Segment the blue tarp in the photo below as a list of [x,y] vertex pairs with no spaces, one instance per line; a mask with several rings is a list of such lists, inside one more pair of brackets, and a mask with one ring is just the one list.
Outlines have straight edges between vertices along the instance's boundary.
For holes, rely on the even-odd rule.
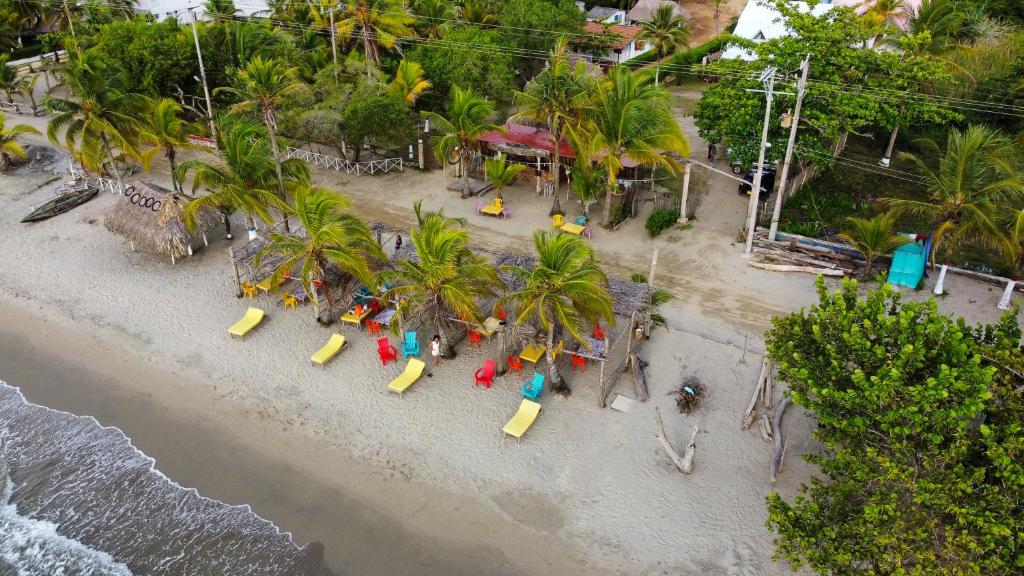
[[923,245],[915,242],[910,242],[900,247],[894,252],[891,266],[887,278],[888,284],[916,289],[921,282],[926,264],[926,253]]

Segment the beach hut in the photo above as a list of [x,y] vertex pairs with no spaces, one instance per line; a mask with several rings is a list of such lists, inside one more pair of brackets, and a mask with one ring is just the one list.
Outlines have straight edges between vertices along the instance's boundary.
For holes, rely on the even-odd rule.
[[198,216],[195,233],[190,233],[183,222],[184,207],[191,197],[183,193],[172,191],[148,181],[139,181],[127,187],[123,195],[105,215],[104,224],[108,230],[129,240],[133,252],[137,245],[146,251],[169,256],[173,264],[178,258],[192,254],[195,240],[199,237],[207,246],[206,231],[221,222],[221,214],[212,209],[202,211]]

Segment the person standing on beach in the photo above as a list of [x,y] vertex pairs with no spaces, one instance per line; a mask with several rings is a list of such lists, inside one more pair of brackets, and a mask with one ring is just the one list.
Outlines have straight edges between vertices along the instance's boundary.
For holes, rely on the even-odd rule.
[[402,238],[400,234],[396,234],[395,245],[395,252],[399,251],[401,247],[403,242]]
[[432,339],[430,343],[430,351],[432,358],[434,366],[439,366],[440,360],[440,349],[441,343],[440,336],[435,334]]

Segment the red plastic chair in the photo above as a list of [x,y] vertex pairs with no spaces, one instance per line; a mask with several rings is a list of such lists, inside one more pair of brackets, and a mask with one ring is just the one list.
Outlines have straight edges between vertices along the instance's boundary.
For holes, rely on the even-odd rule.
[[373,314],[378,314],[381,310],[381,305],[378,299],[375,298],[370,301],[369,306],[370,309]]
[[522,369],[522,362],[520,358],[516,356],[509,356],[508,359],[509,368],[509,372],[515,372],[521,375]]
[[581,373],[585,372],[586,362],[586,358],[575,354],[569,354],[572,362],[572,371],[575,372],[578,368]]
[[504,308],[500,308],[499,310],[498,308],[497,315],[498,319],[503,321],[506,320],[506,316],[507,316],[506,312]]
[[485,384],[488,389],[491,387],[495,372],[495,362],[489,359],[484,361],[484,366],[476,371],[474,375],[475,385]]
[[606,338],[606,334],[599,324],[596,324],[593,330],[592,334],[595,339],[602,340]]
[[475,344],[479,350],[482,346],[481,341],[481,333],[477,331],[473,330],[469,330],[467,333],[470,347]]
[[379,335],[380,333],[381,327],[380,323],[375,320],[371,320],[367,322],[368,333],[371,335]]
[[390,345],[388,337],[378,338],[378,354],[382,362],[382,365],[385,366],[389,360],[397,361],[397,351],[394,346]]

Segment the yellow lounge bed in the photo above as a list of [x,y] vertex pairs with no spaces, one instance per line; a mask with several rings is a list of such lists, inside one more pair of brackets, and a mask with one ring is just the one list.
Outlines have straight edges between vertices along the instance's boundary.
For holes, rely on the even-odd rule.
[[344,335],[333,333],[326,344],[321,349],[311,356],[311,362],[320,365],[323,369],[326,363],[338,354],[342,350],[346,347],[348,343]]
[[231,336],[243,337],[260,323],[265,317],[265,312],[261,309],[253,307],[249,307],[242,319],[231,326],[228,331]]
[[426,364],[417,358],[410,358],[404,371],[397,377],[388,384],[388,391],[397,393],[401,396],[415,383],[422,374]]
[[541,345],[529,343],[522,351],[519,355],[520,358],[528,362],[536,364],[540,359],[546,350],[546,347]]
[[516,438],[518,443],[521,438],[536,420],[541,408],[541,404],[524,398],[517,412],[506,424],[503,428],[503,433]]
[[504,210],[503,201],[497,198],[486,206],[480,209],[480,213],[493,216],[500,216]]

